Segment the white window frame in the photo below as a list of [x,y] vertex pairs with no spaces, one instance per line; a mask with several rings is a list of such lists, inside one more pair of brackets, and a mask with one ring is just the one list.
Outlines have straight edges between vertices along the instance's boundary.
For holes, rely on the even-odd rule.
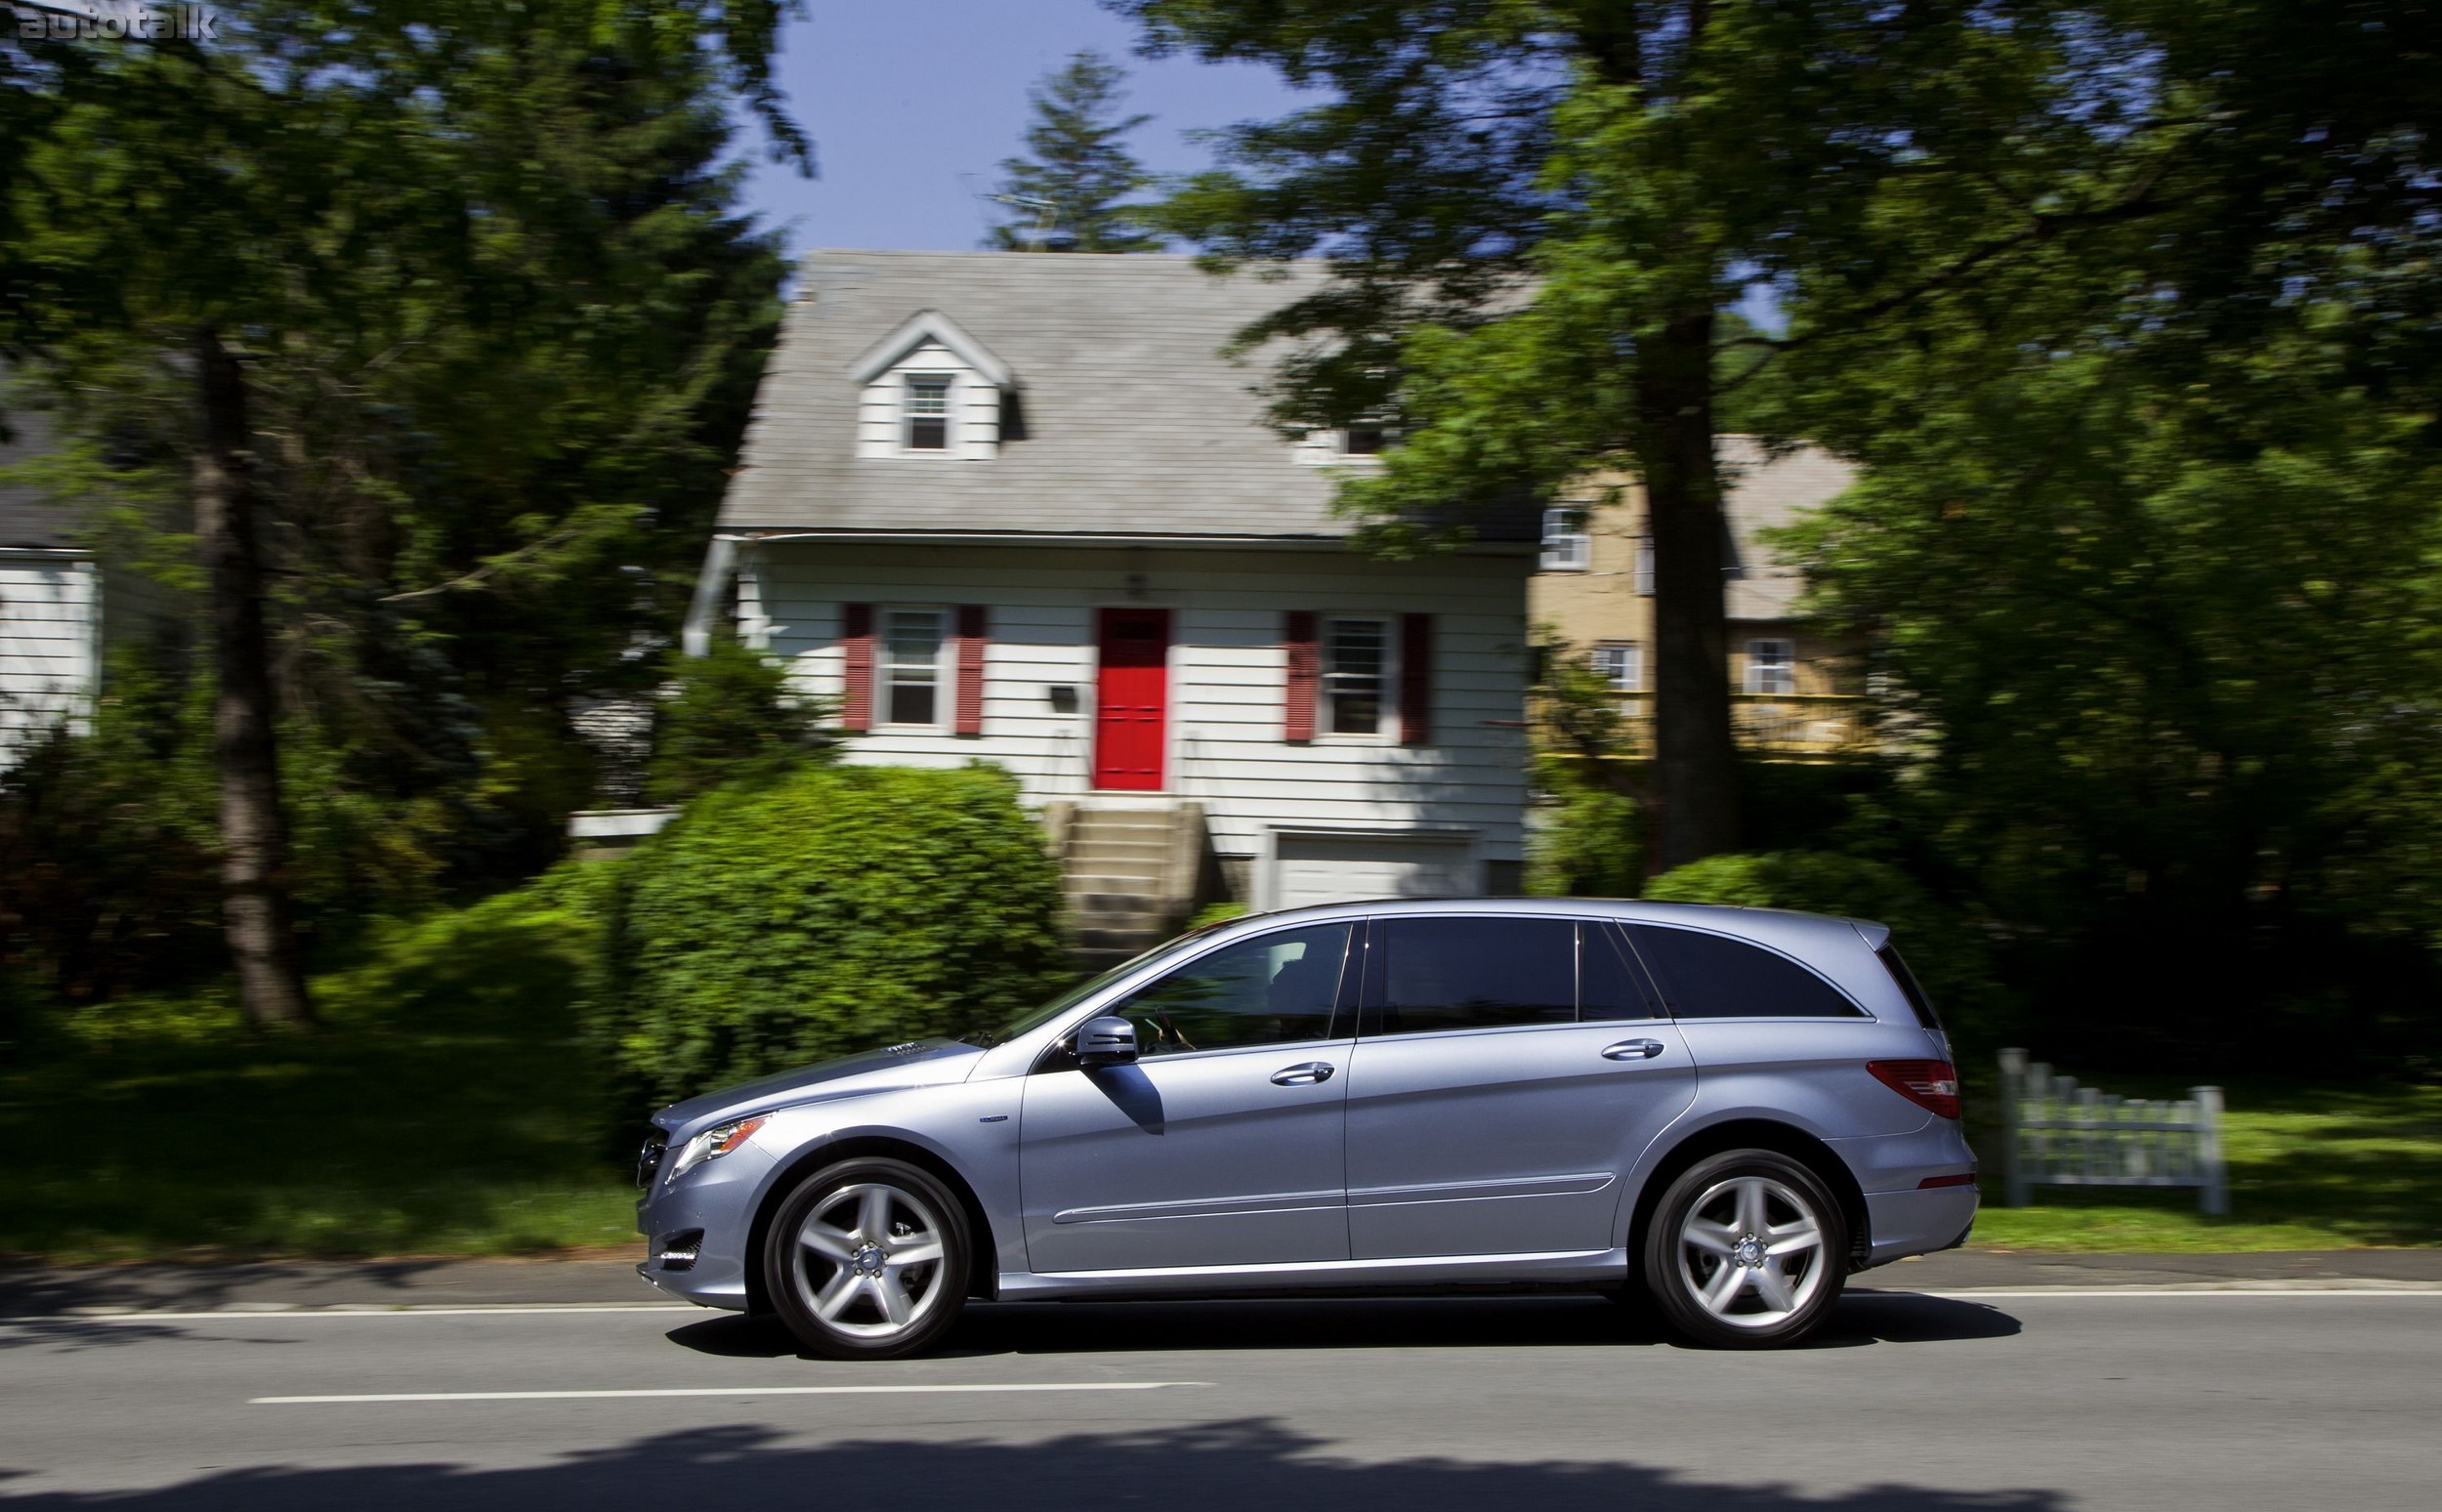
[[1592,564],[1590,511],[1586,506],[1563,504],[1548,508],[1543,511],[1539,570],[1580,572],[1590,569]]
[[[1643,648],[1640,643],[1626,642],[1598,643],[1589,652],[1588,663],[1611,691],[1626,693],[1643,692]],[[1618,667],[1606,664],[1617,657]]]
[[[1796,693],[1796,662],[1794,641],[1785,638],[1757,638],[1747,641],[1743,687],[1747,694],[1766,696],[1790,696]],[[1787,686],[1765,687],[1767,673],[1779,674],[1775,680],[1785,682]]]
[[[901,454],[913,457],[948,457],[954,454],[959,442],[956,419],[959,386],[957,374],[946,371],[920,370],[901,374],[898,447]],[[914,407],[914,397],[919,385],[929,387],[940,384],[942,399],[943,444],[937,448],[915,446],[912,442],[914,425],[919,416]]]
[[1648,534],[1635,537],[1632,559],[1632,592],[1638,596],[1651,597],[1655,591],[1655,549],[1652,536]]
[[[1314,739],[1320,743],[1358,744],[1396,744],[1400,727],[1398,700],[1401,673],[1398,614],[1326,611],[1319,616],[1317,656],[1318,666]],[[1333,731],[1332,666],[1335,626],[1354,622],[1371,623],[1379,628],[1382,647],[1375,729],[1369,733],[1346,733]]]
[[[951,611],[944,605],[883,605],[876,608],[878,633],[874,668],[875,729],[939,734],[946,732],[955,695]],[[927,722],[905,722],[894,719],[894,690],[899,686],[897,675],[902,665],[894,656],[893,616],[904,614],[926,614],[933,617],[938,640],[931,665],[934,718]],[[909,671],[922,663],[908,663]]]

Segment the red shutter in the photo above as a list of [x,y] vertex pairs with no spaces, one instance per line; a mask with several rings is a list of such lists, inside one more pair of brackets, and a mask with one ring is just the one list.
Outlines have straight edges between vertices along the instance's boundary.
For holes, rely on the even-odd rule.
[[1410,613],[1403,616],[1399,696],[1402,744],[1414,745],[1430,743],[1432,731],[1433,660],[1433,616],[1428,613]]
[[956,680],[954,699],[954,734],[963,736],[980,736],[983,732],[984,686],[988,616],[985,605],[962,605],[956,609]]
[[1320,657],[1317,640],[1317,614],[1312,611],[1286,612],[1284,641],[1286,654],[1286,684],[1284,715],[1284,740],[1291,743],[1309,743],[1314,737],[1320,687]]
[[853,733],[870,730],[874,669],[873,606],[866,604],[849,604],[842,607],[843,621],[840,642],[843,653],[844,691],[840,715],[840,727]]

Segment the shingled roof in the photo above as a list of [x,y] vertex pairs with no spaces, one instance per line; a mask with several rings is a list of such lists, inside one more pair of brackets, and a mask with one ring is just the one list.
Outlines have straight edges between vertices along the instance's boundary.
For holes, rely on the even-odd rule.
[[[1298,462],[1294,447],[1264,424],[1256,388],[1271,375],[1270,358],[1225,359],[1218,351],[1246,324],[1313,287],[1326,274],[1321,263],[1284,265],[1271,275],[1212,276],[1187,257],[1157,255],[816,251],[803,263],[800,291],[760,392],[742,461],[719,517],[724,529],[930,533],[978,531],[1083,535],[1306,538],[1345,536],[1351,525],[1329,512],[1337,469]],[[915,315],[938,311],[1002,361],[1022,394],[1027,439],[1004,442],[991,460],[857,456],[858,360]]]

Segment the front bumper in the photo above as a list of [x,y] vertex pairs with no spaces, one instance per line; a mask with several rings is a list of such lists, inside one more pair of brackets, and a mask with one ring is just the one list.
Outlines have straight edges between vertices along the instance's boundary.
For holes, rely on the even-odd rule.
[[[771,1157],[750,1146],[734,1154],[699,1165],[673,1183],[657,1177],[637,1204],[637,1227],[648,1239],[648,1257],[637,1266],[638,1275],[657,1288],[699,1305],[737,1311],[747,1309],[750,1257],[745,1252],[757,1201],[773,1164]],[[665,1263],[664,1252],[673,1237],[700,1231],[692,1265]]]

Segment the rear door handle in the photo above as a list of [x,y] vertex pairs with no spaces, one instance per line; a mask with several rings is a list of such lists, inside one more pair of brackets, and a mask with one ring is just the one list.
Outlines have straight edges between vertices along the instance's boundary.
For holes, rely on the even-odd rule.
[[1644,1060],[1656,1058],[1663,1052],[1664,1046],[1659,1041],[1647,1037],[1621,1041],[1604,1048],[1600,1053],[1604,1058],[1617,1061]]
[[1328,1080],[1336,1070],[1330,1063],[1310,1062],[1285,1068],[1274,1073],[1270,1079],[1274,1084],[1284,1086],[1311,1085]]

